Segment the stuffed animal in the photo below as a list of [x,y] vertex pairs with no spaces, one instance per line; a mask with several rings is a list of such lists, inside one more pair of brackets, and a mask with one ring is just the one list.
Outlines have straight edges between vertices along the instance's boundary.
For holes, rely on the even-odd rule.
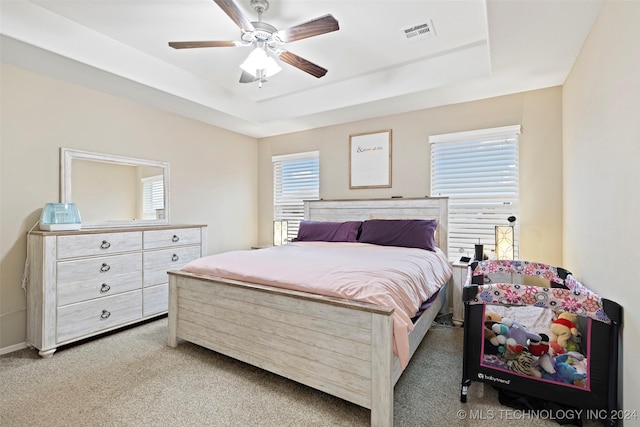
[[497,313],[488,311],[485,312],[484,327],[485,349],[485,354],[498,354],[498,349],[499,343],[496,334],[492,328],[493,325],[500,322],[503,318]]
[[549,344],[549,353],[554,356],[565,353],[566,352],[565,348],[561,347],[558,343],[554,341],[550,341]]
[[580,352],[580,345],[582,337],[580,332],[577,332],[579,333],[575,336],[572,335],[570,339],[567,342],[566,346],[566,350],[569,352]]
[[526,326],[512,319],[508,318],[503,318],[501,323],[506,325],[512,330],[511,335],[521,344],[526,347],[528,343],[528,340],[532,340],[537,341],[541,340],[541,336],[536,333],[528,331]]
[[538,358],[538,366],[543,369],[545,373],[552,375],[556,373],[555,366],[555,361],[552,356],[548,353],[545,353]]
[[582,373],[586,372],[586,369],[580,369],[576,363],[576,362],[582,364],[582,360],[586,366],[586,361],[584,356],[580,353],[574,352],[565,353],[557,358],[552,357],[549,353],[544,354],[538,358],[538,366],[543,369],[546,373],[551,375],[556,374],[556,368],[555,370],[557,360],[567,363],[576,367],[577,371]]
[[[587,363],[587,359],[585,358],[581,360],[578,360],[580,359],[574,361],[572,365],[573,366],[575,367],[577,372],[586,374],[588,372]],[[582,387],[586,387],[586,376],[584,379],[576,380],[573,383],[574,385]]]
[[516,355],[515,359],[508,363],[509,369],[512,371],[520,373],[526,375],[533,376],[539,378],[541,377],[541,373],[533,367],[533,356],[530,352],[525,350],[521,352]]
[[572,383],[576,381],[582,380],[586,378],[588,374],[578,372],[577,368],[567,363],[568,358],[572,355],[569,354],[564,354],[556,357],[556,369],[557,373],[556,375],[560,377],[563,382]]
[[505,347],[505,353],[508,346],[513,353],[519,353],[526,349],[528,344],[528,340],[540,341],[541,339],[540,335],[529,331],[521,324],[509,318],[503,318],[501,323],[497,323],[493,325],[493,331],[497,334],[497,338],[500,345]]
[[540,336],[540,340],[532,339],[530,337],[528,347],[530,352],[535,356],[539,357],[549,352],[549,335],[542,333],[538,336]]
[[575,324],[577,321],[577,315],[572,313],[563,312],[558,315],[558,318],[553,321],[550,326],[551,336],[551,341],[557,342],[562,348],[567,349],[567,343],[572,336],[578,336],[578,330]]
[[581,385],[588,375],[585,373],[578,372],[576,368],[568,363],[567,362],[570,356],[578,358],[577,354],[563,354],[556,357],[555,362],[555,373],[551,374],[543,370],[541,374],[543,378],[559,382]]
[[485,314],[484,319],[484,323],[485,327],[491,329],[494,324],[499,323],[502,321],[502,317],[497,313],[492,311],[486,311]]

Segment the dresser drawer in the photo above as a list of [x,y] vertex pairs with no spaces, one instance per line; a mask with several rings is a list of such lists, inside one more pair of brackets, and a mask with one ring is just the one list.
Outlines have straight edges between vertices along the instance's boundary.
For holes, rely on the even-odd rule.
[[92,256],[97,255],[106,255],[114,253],[135,251],[142,249],[142,231],[138,232],[106,233],[62,236],[57,236],[57,255],[58,259]]
[[142,253],[137,253],[68,261],[61,261],[57,263],[57,306],[83,301],[142,288]]
[[200,258],[200,246],[183,247],[144,252],[143,259],[143,286],[151,286],[168,282],[167,270],[177,270],[181,268],[187,263],[195,259]]
[[168,283],[143,288],[143,316],[147,316],[168,311]]
[[151,249],[169,247],[196,244],[201,244],[201,228],[185,228],[183,229],[174,229],[158,230],[144,231],[143,242],[144,249]]
[[61,342],[97,332],[141,318],[142,314],[142,290],[129,292],[65,306],[57,308],[57,341]]

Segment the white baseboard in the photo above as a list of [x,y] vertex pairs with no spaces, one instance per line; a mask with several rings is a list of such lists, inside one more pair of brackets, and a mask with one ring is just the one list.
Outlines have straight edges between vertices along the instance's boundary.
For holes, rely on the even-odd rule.
[[25,342],[17,344],[6,347],[0,348],[0,355],[8,354],[13,352],[27,348],[28,348],[28,346],[26,342]]

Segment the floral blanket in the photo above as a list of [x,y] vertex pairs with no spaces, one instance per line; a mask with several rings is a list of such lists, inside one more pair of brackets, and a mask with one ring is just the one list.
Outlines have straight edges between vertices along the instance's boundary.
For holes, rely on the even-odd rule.
[[495,283],[479,285],[476,297],[468,303],[472,304],[487,304],[516,305],[520,306],[529,305],[550,309],[557,312],[568,312],[609,324],[611,321],[603,309],[601,297],[589,289],[577,280],[569,272],[563,279],[558,268],[534,262],[524,261],[498,260],[480,261],[474,269],[469,268],[465,287],[471,283],[472,276],[483,275],[494,273],[514,273],[541,278],[556,283],[562,287],[545,287],[505,283]]

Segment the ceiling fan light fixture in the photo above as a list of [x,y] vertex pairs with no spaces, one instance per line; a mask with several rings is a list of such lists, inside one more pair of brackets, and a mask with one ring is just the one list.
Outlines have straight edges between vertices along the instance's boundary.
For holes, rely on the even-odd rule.
[[240,66],[243,71],[239,80],[240,84],[258,81],[260,85],[267,77],[275,75],[281,70],[280,61],[318,78],[323,77],[328,70],[282,48],[287,43],[336,31],[340,29],[338,21],[331,14],[327,14],[292,27],[279,30],[272,25],[262,21],[262,15],[269,7],[269,0],[250,0],[252,9],[258,14],[258,21],[254,22],[247,18],[241,8],[236,4],[237,0],[213,0],[219,7],[236,25],[241,31],[240,40],[232,41],[195,41],[169,42],[169,46],[175,49],[182,49],[220,47],[253,47],[253,51]]
[[[256,47],[249,55],[246,59],[239,67],[256,78],[260,74],[264,77],[273,76],[282,70],[274,58],[268,54],[262,47]],[[258,72],[263,69],[262,73]]]

